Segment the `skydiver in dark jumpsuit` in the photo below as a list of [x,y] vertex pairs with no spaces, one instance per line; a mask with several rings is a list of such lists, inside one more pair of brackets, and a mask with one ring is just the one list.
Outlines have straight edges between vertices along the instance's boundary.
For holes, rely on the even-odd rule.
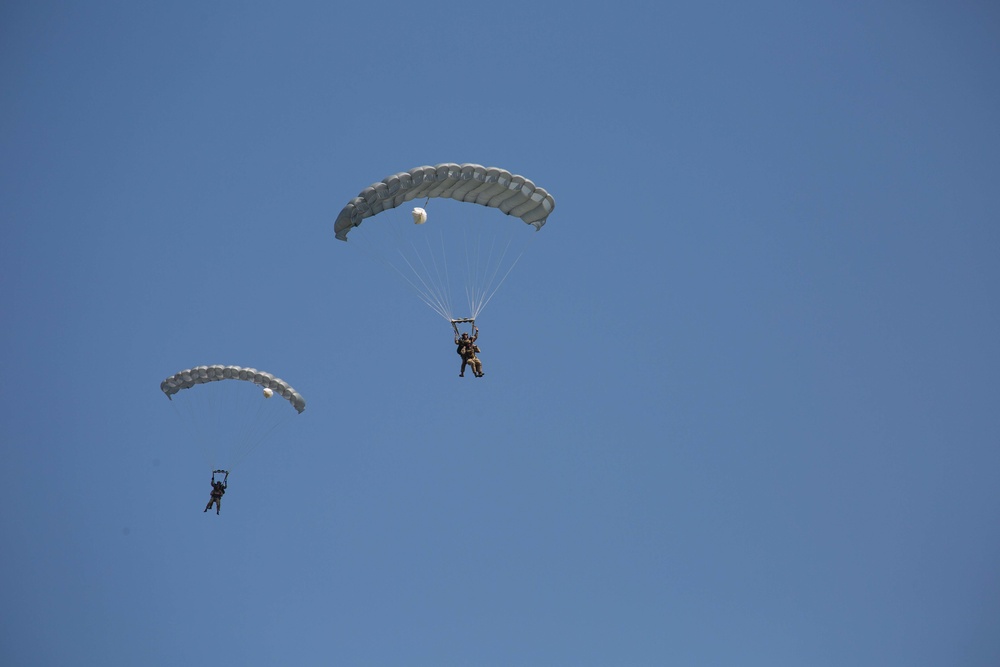
[[[212,489],[209,503],[206,506],[203,512],[207,512],[215,503],[218,516],[220,512],[221,508],[221,500],[227,488],[227,479],[219,481],[215,481],[215,472],[213,472],[212,479]],[[226,476],[228,478],[228,472]]]

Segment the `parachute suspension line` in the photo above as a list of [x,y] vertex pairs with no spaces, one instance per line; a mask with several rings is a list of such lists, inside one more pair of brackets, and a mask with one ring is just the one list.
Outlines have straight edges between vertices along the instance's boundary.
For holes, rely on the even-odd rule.
[[[295,414],[280,397],[264,398],[262,386],[250,383],[224,381],[207,383],[190,394],[185,390],[171,396],[171,402],[180,422],[190,433],[204,457],[204,461],[211,471],[223,467],[233,470],[252,452]],[[226,419],[220,421],[219,415],[225,415]]]
[[485,234],[470,240],[465,233],[465,246],[466,279],[465,292],[470,311],[470,315],[474,318],[478,317],[501,287],[534,239],[533,235],[529,236],[526,243],[521,243],[516,257],[511,258],[516,234],[525,231],[517,227],[506,227],[506,235],[498,232],[490,236],[488,246]]
[[194,367],[168,378],[159,386],[171,402],[181,425],[190,430],[187,440],[197,445],[208,465],[208,469],[216,473],[231,471],[239,467],[244,459],[261,444],[271,440],[276,429],[306,407],[304,399],[283,381],[268,372],[234,366],[211,365]]
[[[257,400],[241,403],[247,408],[240,421],[240,435],[233,450],[232,460],[229,464],[229,470],[233,469],[254,449],[263,441],[265,435],[273,430],[274,424],[265,430],[262,426],[255,429],[249,429],[249,424],[259,424],[265,427],[264,416],[268,415],[265,411],[269,406],[265,405],[268,400],[261,397]],[[249,408],[256,403],[255,410]]]
[[[263,391],[257,384],[252,386],[246,385],[241,386],[237,383],[232,383],[233,397],[233,403],[238,409],[236,416],[235,431],[231,454],[232,461],[226,463],[231,470],[245,456],[244,452],[252,441],[258,437],[264,421],[266,399],[259,393],[255,396],[251,394]],[[244,390],[249,400],[237,400],[239,390]],[[269,403],[267,407],[275,407]]]
[[[440,302],[440,296],[432,286],[428,284],[430,273],[420,250],[413,241],[404,240],[401,230],[396,230],[394,226],[392,231],[396,232],[397,240],[397,252],[405,265],[410,269],[420,286],[413,285],[425,297],[435,302]],[[396,222],[395,217],[390,213],[391,217],[389,221],[393,226]],[[413,260],[404,252],[404,247],[408,248]],[[420,269],[415,266],[414,262],[419,263]]]
[[[498,168],[469,163],[444,163],[433,166],[426,165],[392,175],[364,189],[342,209],[334,224],[337,239],[367,237],[372,244],[369,249],[381,252],[382,265],[389,266],[406,281],[428,307],[450,321],[453,307],[462,308],[462,290],[470,312],[457,314],[478,316],[493,299],[523,255],[527,239],[515,238],[518,233],[527,233],[527,227],[541,228],[556,205],[553,197],[527,179]],[[391,209],[398,209],[408,202],[418,205],[420,197],[425,200],[411,212],[418,229],[402,235],[409,241],[391,248],[380,243],[392,237],[392,231],[401,231],[397,218],[390,224],[381,224],[394,218]],[[427,232],[447,230],[442,236],[443,263],[439,263],[435,242],[427,236]],[[426,226],[431,198],[451,201],[436,202],[431,224]],[[473,212],[451,215],[453,203]],[[360,223],[376,216],[380,222]],[[478,245],[473,245],[469,237],[480,238]],[[512,221],[518,217],[524,225]],[[465,249],[458,246],[465,240]]]
[[[427,305],[447,319],[447,301],[438,290],[428,283],[428,279],[419,271],[405,254],[400,251],[400,257],[412,273],[416,281],[397,267],[393,266],[400,275],[417,293],[419,298]],[[417,258],[422,268],[427,272],[426,264],[418,255]]]
[[234,469],[263,443],[285,422],[279,421],[274,423],[265,430],[261,432],[259,437],[254,440],[251,444],[243,449],[240,454],[234,457],[234,462],[230,465],[230,470]]
[[212,383],[199,392],[199,397],[183,392],[174,395],[171,400],[178,415],[190,430],[193,438],[198,444],[198,449],[202,451],[206,465],[211,469],[216,469],[226,451],[230,448],[225,445],[233,435],[221,429],[218,422],[213,416],[225,408],[226,401],[223,396],[227,388]]
[[430,238],[426,239],[427,255],[433,266],[433,280],[429,269],[423,261],[423,255],[419,255],[430,282],[433,282],[437,293],[437,302],[443,307],[437,311],[446,319],[451,319],[451,308],[447,267],[447,251],[442,233],[438,230],[438,238],[440,242],[440,262],[435,251],[432,247]]
[[420,299],[427,305],[444,317],[444,306],[440,303],[440,299],[426,283],[417,270],[406,256],[399,250],[400,257],[416,278],[416,281],[412,278],[398,266],[381,257],[380,260],[384,265],[397,273],[417,294]]
[[440,242],[441,252],[441,264],[443,268],[443,279],[437,283],[441,286],[444,299],[445,307],[445,312],[440,313],[447,319],[453,318],[450,296],[450,277],[448,271],[448,254],[443,233],[439,231],[438,238]]
[[[379,213],[377,219],[358,226],[351,233],[351,241],[357,240],[363,251],[403,279],[425,305],[449,321],[457,316],[479,317],[519,262],[531,240],[530,227],[505,217],[478,217],[464,212],[464,208],[456,215],[454,209],[442,208],[436,204],[431,222],[410,221],[410,212],[403,206],[394,206]],[[426,196],[423,204],[428,207],[431,196]],[[464,205],[468,202],[450,202],[446,204]]]
[[234,389],[219,382],[204,385],[201,398],[191,394],[186,396],[192,411],[198,421],[199,430],[197,432],[204,441],[201,446],[207,451],[211,460],[211,468],[215,469],[222,463],[227,451],[231,451],[233,434],[224,431],[214,416],[224,410],[231,402],[228,397],[232,396]]
[[[425,239],[426,251],[418,251],[414,245],[414,255],[419,260],[423,274],[413,269],[414,273],[425,287],[424,294],[426,304],[430,299],[434,305],[428,304],[445,319],[450,319],[452,311],[448,287],[447,260],[447,252],[442,234],[438,230],[438,238],[441,243],[440,258],[431,243],[431,238]],[[429,261],[432,266],[427,266]]]
[[448,294],[447,272],[448,262],[446,261],[447,253],[445,249],[443,236],[439,232],[438,236],[441,240],[441,259],[439,263],[437,254],[431,244],[430,239],[426,239],[426,253],[416,247],[416,243],[410,243],[414,257],[419,264],[421,271],[417,269],[400,250],[400,255],[406,263],[415,278],[421,283],[419,287],[405,276],[403,276],[417,292],[421,299],[425,303],[446,320],[451,318],[451,301]]
[[[232,415],[232,420],[229,424],[231,431],[218,434],[217,446],[221,448],[219,453],[224,455],[228,454],[228,460],[220,461],[231,469],[235,463],[242,444],[250,437],[252,432],[250,428],[253,401],[240,401],[239,397],[241,393],[248,395],[254,390],[249,386],[242,386],[237,383],[230,383],[224,384],[220,382],[204,386],[206,392],[211,391],[219,403],[224,402],[228,407],[227,413]],[[220,410],[225,408],[219,404]]]
[[[174,411],[178,419],[190,433],[204,433],[204,429],[195,415],[196,411],[189,405],[182,407],[180,401],[174,399],[176,396],[170,399]],[[204,443],[199,443],[199,448],[204,458],[204,462],[208,469],[216,469],[216,464],[213,454],[212,448],[204,446]]]
[[[272,434],[289,419],[292,417],[291,413],[272,420],[270,424],[266,424],[257,430],[254,436],[241,438],[239,446],[234,454],[232,463],[228,466],[230,471],[235,469],[252,453],[262,444],[269,439]],[[262,411],[262,407],[258,410],[258,414]],[[264,400],[274,400],[272,399],[261,399]]]
[[[406,241],[399,224],[399,216],[392,216],[390,211],[385,213],[390,217],[384,222],[389,223],[377,229],[368,227],[358,229],[352,237],[365,254],[396,274],[414,290],[420,300],[444,318],[448,319],[450,310],[446,298],[442,297],[441,290],[429,284],[429,273],[418,249],[412,241]],[[379,252],[379,236],[392,238],[393,243],[389,244],[394,248],[398,261],[392,261],[393,253]],[[413,258],[407,255],[405,248],[409,248]],[[418,267],[424,267],[424,275]]]
[[[397,253],[412,275],[408,275],[398,266],[390,264],[403,279],[415,290],[422,301],[445,319],[449,319],[451,310],[447,292],[447,283],[442,281],[441,274],[436,255],[431,246],[429,238],[426,242],[426,252],[416,245],[415,241],[407,240],[402,228],[409,225],[399,222],[400,216],[394,215],[390,211],[389,228],[394,234],[395,240],[393,246],[397,249]],[[409,248],[411,257],[404,252],[403,248]],[[442,238],[442,256],[446,255]],[[446,265],[442,258],[442,264]]]
[[465,263],[466,267],[465,274],[465,283],[464,287],[470,315],[474,318],[476,314],[474,307],[474,298],[477,270],[473,268],[472,257],[470,251],[470,241],[467,227],[463,226],[462,230],[463,234],[463,247],[465,250]]
[[245,385],[235,382],[232,386],[234,391],[230,398],[242,399],[236,391],[242,390],[248,400],[234,400],[230,403],[235,406],[233,429],[234,437],[229,452],[229,458],[226,462],[229,471],[233,471],[262,444],[268,441],[276,431],[294,417],[294,413],[290,411],[283,401],[276,396],[269,398],[263,397],[263,389],[258,385]]
[[[492,278],[488,277],[489,267],[493,265],[493,256],[492,247],[496,245],[496,236],[491,237],[491,250],[484,263],[482,258],[483,234],[470,241],[466,233],[464,236],[467,268],[465,292],[471,316],[474,318],[478,316],[482,308],[482,303],[490,289]],[[498,261],[502,261],[502,257]]]
[[[528,246],[535,240],[533,234],[528,242],[520,251],[500,280],[488,295],[477,308],[474,312],[473,317],[476,317],[487,305],[505,281],[526,251]],[[500,267],[500,263],[498,263],[494,272],[494,278]],[[511,242],[509,240],[507,246],[504,251],[505,256]]]
[[[494,253],[496,249],[497,239],[495,235],[490,241],[490,246],[486,261],[484,265],[483,276],[479,282],[482,286],[481,291],[477,296],[477,300],[473,308],[474,315],[478,315],[479,310],[483,307],[483,303],[487,298],[487,293],[490,297],[499,288],[499,284],[491,289],[496,277],[506,255],[506,251],[510,246],[512,239],[508,237],[506,246],[498,258],[494,261]],[[488,267],[494,267],[491,275],[487,276]],[[481,253],[482,249],[478,246],[477,251],[477,260]]]

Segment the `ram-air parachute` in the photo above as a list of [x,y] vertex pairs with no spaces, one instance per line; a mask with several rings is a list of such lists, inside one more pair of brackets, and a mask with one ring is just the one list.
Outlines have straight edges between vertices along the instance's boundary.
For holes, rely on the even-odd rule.
[[[499,168],[470,164],[443,163],[435,166],[423,166],[394,174],[364,189],[342,209],[333,226],[339,240],[356,242],[369,254],[401,276],[427,305],[448,321],[473,321],[485,307],[517,263],[536,231],[542,227],[556,205],[549,193],[526,178]],[[421,205],[410,210],[397,209],[410,200]]]
[[163,380],[159,388],[172,402],[192,441],[205,457],[205,464],[213,470],[222,469],[230,471],[260,445],[273,439],[281,426],[291,418],[305,409],[305,399],[287,383],[271,374],[253,368],[225,365],[207,365],[183,370]]

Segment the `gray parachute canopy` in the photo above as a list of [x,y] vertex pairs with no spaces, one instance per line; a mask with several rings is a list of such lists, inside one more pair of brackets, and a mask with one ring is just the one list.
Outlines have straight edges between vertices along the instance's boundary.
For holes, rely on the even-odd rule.
[[299,414],[305,410],[305,399],[289,385],[285,382],[269,373],[263,372],[253,368],[245,368],[238,366],[212,365],[210,366],[200,366],[184,370],[165,379],[160,386],[161,390],[169,398],[179,391],[210,382],[226,380],[233,380],[250,382],[271,390],[282,398],[286,399]]
[[335,222],[336,237],[346,242],[348,232],[365,219],[414,199],[433,198],[449,198],[499,209],[503,213],[517,217],[539,230],[556,205],[553,196],[524,177],[499,168],[470,164],[441,163],[435,166],[423,166],[392,175],[366,188],[343,208]]

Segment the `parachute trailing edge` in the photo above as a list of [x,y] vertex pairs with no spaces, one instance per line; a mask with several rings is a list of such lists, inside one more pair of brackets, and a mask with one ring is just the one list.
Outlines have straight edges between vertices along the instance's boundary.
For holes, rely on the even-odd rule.
[[269,373],[252,368],[245,368],[238,366],[213,365],[209,366],[200,366],[184,370],[165,379],[159,387],[168,398],[180,391],[204,383],[226,380],[248,381],[272,391],[289,402],[299,414],[305,410],[305,399],[287,383]]
[[346,242],[349,231],[365,219],[414,199],[435,198],[448,198],[498,209],[505,214],[517,217],[537,230],[542,227],[555,206],[554,198],[545,190],[526,178],[499,168],[472,164],[441,163],[435,166],[423,166],[389,176],[364,189],[342,209],[335,222],[336,238]]

